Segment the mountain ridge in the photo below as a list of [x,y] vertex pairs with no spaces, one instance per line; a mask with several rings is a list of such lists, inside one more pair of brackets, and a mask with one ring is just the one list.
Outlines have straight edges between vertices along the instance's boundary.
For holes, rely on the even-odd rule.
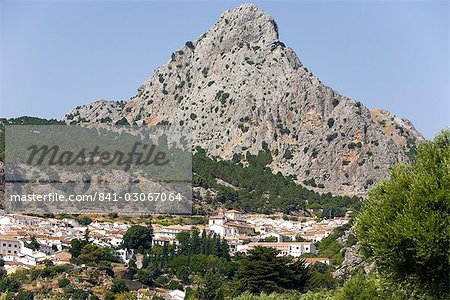
[[370,186],[387,176],[387,171],[393,164],[407,161],[414,144],[425,140],[408,120],[397,117],[382,109],[368,109],[361,103],[344,96],[324,84],[305,67],[292,49],[287,47],[279,40],[278,27],[274,19],[253,4],[244,4],[237,8],[225,11],[213,27],[193,42],[189,42],[171,55],[171,59],[161,67],[139,87],[136,95],[126,102],[100,100],[77,108],[65,115],[64,120],[70,124],[95,122],[126,124],[174,124],[192,128],[194,145],[205,149],[209,155],[228,160],[240,155],[244,160],[247,153],[255,155],[266,146],[274,158],[269,166],[273,172],[297,176],[297,182],[319,192],[330,192],[337,195],[349,195],[364,194]]

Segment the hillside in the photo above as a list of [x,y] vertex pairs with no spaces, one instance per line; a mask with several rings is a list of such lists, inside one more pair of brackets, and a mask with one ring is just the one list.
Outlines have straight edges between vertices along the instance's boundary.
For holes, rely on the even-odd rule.
[[253,4],[245,4],[237,8],[226,11],[211,29],[193,42],[188,42],[179,50],[173,53],[168,62],[156,70],[154,74],[138,88],[137,94],[128,101],[111,101],[101,100],[76,108],[64,116],[66,123],[96,122],[126,124],[176,124],[192,128],[194,145],[206,150],[208,154],[229,160],[236,154],[245,156],[247,152],[256,155],[266,143],[274,158],[270,165],[274,173],[281,172],[286,175],[295,175],[298,182],[318,191],[349,195],[365,193],[369,187],[386,176],[388,169],[395,163],[408,160],[407,155],[415,143],[422,141],[423,137],[408,120],[397,117],[382,109],[368,109],[361,103],[341,95],[336,91],[326,86],[303,65],[293,50],[285,46],[278,38],[278,26],[272,18]]

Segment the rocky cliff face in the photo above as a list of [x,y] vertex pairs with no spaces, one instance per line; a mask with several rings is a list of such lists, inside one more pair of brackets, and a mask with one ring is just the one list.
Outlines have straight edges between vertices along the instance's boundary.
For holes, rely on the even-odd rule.
[[410,122],[379,109],[367,109],[362,103],[351,100],[326,86],[303,65],[293,50],[285,46],[278,38],[278,26],[272,18],[253,4],[246,4],[224,12],[216,24],[206,33],[193,42],[188,42],[179,50],[171,55],[171,59],[138,88],[137,95],[125,102],[118,102],[101,100],[75,109],[67,114],[64,119],[68,123],[93,122],[116,122],[124,118],[131,124],[175,124],[191,127],[193,134],[193,144],[206,149],[210,155],[231,159],[234,154],[257,153],[266,143],[274,159],[270,166],[273,171],[296,175],[299,182],[319,191],[337,194],[363,194],[370,186],[386,176],[388,168],[398,162],[405,161],[412,145],[423,140]]

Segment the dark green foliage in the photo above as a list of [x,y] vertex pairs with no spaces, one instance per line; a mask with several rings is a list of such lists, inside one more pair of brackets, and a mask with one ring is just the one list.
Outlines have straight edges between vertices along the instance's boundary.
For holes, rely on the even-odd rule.
[[356,143],[352,142],[348,144],[348,149],[362,148],[360,147],[362,147],[362,143],[360,142]]
[[303,183],[304,185],[313,187],[317,187],[317,185],[314,178],[309,178],[311,179],[304,180]]
[[17,292],[19,289],[21,285],[21,283],[19,279],[15,277],[9,276],[1,278],[0,281],[0,292],[2,292],[2,293],[7,291],[12,292]]
[[428,142],[418,147],[416,159],[409,165],[397,165],[391,170],[390,179],[380,183],[369,193],[369,197],[364,204],[364,209],[357,221],[357,235],[362,244],[367,256],[375,260],[380,269],[390,278],[407,286],[412,290],[437,299],[448,299],[449,294],[450,252],[449,218],[450,206],[450,131],[444,131],[435,138],[434,142]]
[[112,282],[112,285],[110,291],[116,294],[126,292],[130,291],[129,290],[129,289],[123,280],[118,278],[114,278]]
[[89,293],[88,292],[76,287],[69,286],[64,289],[64,299],[79,300],[84,300],[88,299],[89,295]]
[[244,124],[239,124],[238,127],[243,133],[247,132],[249,129],[249,127],[242,125]]
[[330,142],[334,140],[338,135],[339,134],[335,132],[327,136],[326,140],[328,141],[326,142]]
[[309,275],[309,279],[307,285],[307,289],[316,291],[321,290],[327,290],[335,288],[338,284],[338,280],[333,277],[331,273],[335,269],[332,267],[327,265],[320,262],[316,262],[315,264],[309,266],[308,269]]
[[114,219],[118,217],[118,214],[114,212],[111,212],[108,214],[108,218]]
[[207,78],[209,69],[210,68],[204,67],[202,70],[203,77],[206,78]]
[[142,252],[147,249],[151,249],[153,231],[151,226],[132,225],[123,236],[124,243],[123,244],[124,248],[133,249],[139,252]]
[[315,148],[312,150],[312,152],[311,156],[314,158],[318,158],[317,157],[319,153],[319,150]]
[[264,169],[267,165],[271,163],[273,159],[271,154],[269,150],[260,150],[258,154],[259,155],[253,155],[248,152],[247,151],[246,158],[250,165],[255,167]]
[[317,249],[321,257],[327,257],[331,259],[333,265],[339,265],[343,260],[343,255],[342,250],[344,246],[336,240],[343,236],[345,232],[351,228],[352,223],[348,223],[344,225],[335,229],[333,233],[327,237],[321,240],[317,245]]
[[[191,232],[182,232],[177,235],[179,241],[179,245],[176,251],[173,245],[155,246],[145,254],[143,264],[143,268],[137,271],[135,278],[145,284],[152,286],[159,286],[171,288],[180,288],[180,283],[187,284],[193,284],[197,287],[192,291],[202,299],[224,299],[218,295],[222,295],[222,286],[234,276],[235,268],[235,264],[230,261],[228,245],[225,240],[220,239],[217,235],[212,235],[208,234],[204,230],[200,236],[198,229],[194,228]],[[215,294],[220,298],[208,298]],[[169,282],[169,278],[176,278],[176,279]]]
[[247,291],[251,293],[257,293],[264,292],[268,293],[275,292],[283,292],[287,290],[295,290],[304,291],[309,275],[303,260],[292,262],[291,258],[283,256],[278,256],[278,251],[272,248],[262,247],[256,247],[248,252],[248,255],[241,260],[234,280],[235,290],[238,294]]
[[90,224],[91,222],[92,224],[92,219],[90,217],[86,216],[79,216],[81,217],[77,217],[76,220],[80,225],[85,226]]
[[63,288],[69,285],[70,284],[70,280],[66,278],[62,278],[58,280],[58,287]]
[[350,279],[345,282],[343,286],[333,290],[327,291],[309,292],[305,297],[301,297],[302,300],[320,300],[324,299],[343,300],[351,299],[352,300],[378,300],[382,299],[397,300],[402,300],[419,299],[423,300],[431,298],[418,297],[418,295],[407,295],[407,292],[405,288],[396,284],[392,284],[386,281],[386,279],[381,277],[375,272],[370,273],[369,275],[365,275],[360,269]]
[[249,65],[253,65],[254,63],[249,57],[245,57],[245,63],[246,61]]
[[116,121],[115,125],[130,125],[128,121],[124,116],[123,118],[117,121]]
[[77,239],[73,239],[72,241],[71,239],[69,251],[71,253],[72,257],[72,258],[76,258],[80,255],[81,251],[81,250],[88,242],[84,240]]
[[30,242],[26,244],[27,247],[35,251],[39,250],[40,245],[39,244],[35,236],[33,236],[30,238]]
[[167,126],[171,124],[170,123],[168,120],[161,120],[157,125]]
[[[359,198],[334,196],[328,193],[322,195],[309,190],[295,183],[291,177],[285,177],[280,174],[274,174],[265,166],[273,160],[266,145],[266,150],[261,150],[258,155],[246,155],[250,166],[245,167],[240,163],[229,161],[223,161],[207,157],[205,151],[199,148],[193,158],[193,185],[218,190],[219,194],[218,201],[225,204],[226,208],[232,208],[250,212],[288,212],[297,211],[312,205],[316,205],[324,209],[325,216],[344,216],[347,210],[358,211],[360,204]],[[218,184],[216,178],[227,182],[238,188],[238,190]],[[308,200],[309,204],[307,206],[304,200]]]
[[329,128],[332,128],[335,122],[334,118],[330,118],[327,120],[327,124]]
[[105,117],[107,118],[102,118],[98,121],[101,123],[111,123],[112,121],[113,120],[109,117]]
[[288,149],[287,148],[283,156],[284,159],[289,159],[293,158],[293,156],[292,152]]
[[335,98],[335,100],[334,98],[332,102],[333,106],[334,107],[335,107],[341,102],[339,100]]
[[111,262],[119,262],[112,254],[111,249],[103,248],[93,244],[86,244],[81,250],[76,262],[80,264],[84,264],[93,266],[102,265],[107,265]]
[[229,97],[230,96],[229,93],[224,92],[223,94],[222,92],[221,98],[220,100],[223,105]]
[[185,44],[186,46],[192,50],[196,49],[195,48],[195,47],[192,41],[187,41]]
[[29,291],[21,290],[21,292],[20,290],[15,298],[15,300],[34,300],[34,296],[33,292]]
[[226,291],[224,285],[224,281],[225,279],[223,275],[219,273],[214,273],[208,270],[198,283],[198,288],[193,291],[191,295],[192,299],[205,300],[220,300],[224,299],[224,295]]

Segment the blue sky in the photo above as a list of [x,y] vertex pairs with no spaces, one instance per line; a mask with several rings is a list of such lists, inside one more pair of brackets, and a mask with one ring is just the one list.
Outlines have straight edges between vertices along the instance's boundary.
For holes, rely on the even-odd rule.
[[[134,95],[138,86],[154,73],[154,69],[170,59],[170,54],[189,40],[194,40],[211,27],[223,11],[248,1],[60,1],[0,1],[0,117],[13,117],[28,115],[50,118],[60,118],[73,107],[96,99],[125,100]],[[366,106],[384,108],[399,116],[410,119],[427,138],[432,138],[440,129],[450,126],[450,9],[447,1],[252,1],[275,18],[279,26],[280,38],[286,45],[294,49],[305,66],[324,82],[344,95],[363,102]]]

